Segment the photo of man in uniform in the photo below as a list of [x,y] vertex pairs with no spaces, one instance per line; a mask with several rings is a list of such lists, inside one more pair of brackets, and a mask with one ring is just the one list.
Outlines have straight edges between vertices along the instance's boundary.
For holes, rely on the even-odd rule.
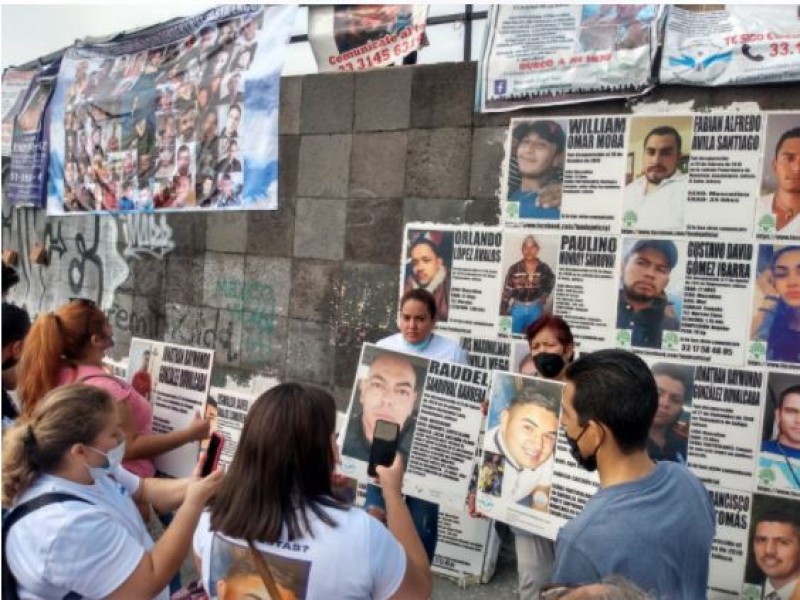
[[656,383],[658,394],[658,407],[649,432],[647,451],[651,459],[659,461],[664,460],[683,463],[687,463],[688,429],[688,419],[682,419],[685,405],[691,402],[692,396],[694,369],[692,366],[669,363],[656,363],[650,368]]
[[563,174],[563,165],[566,142],[566,136],[562,127],[558,122],[551,120],[542,120],[531,122],[524,122],[515,126],[512,135],[512,158],[509,171],[508,201],[518,203],[518,213],[520,218],[529,219],[558,219],[560,214]]
[[631,330],[631,346],[651,348],[661,348],[663,334],[664,330],[678,330],[680,325],[677,313],[673,304],[666,293],[671,273],[678,261],[678,252],[674,242],[667,240],[642,239],[635,242],[627,253],[623,262],[621,288],[618,296],[617,329]]
[[676,128],[670,125],[661,125],[650,130],[644,138],[642,158],[641,175],[633,180],[625,189],[624,199],[623,220],[635,216],[632,228],[639,230],[680,230],[684,228],[684,200],[687,193],[688,175],[681,172],[679,167],[683,145],[682,137]]
[[415,420],[424,381],[424,367],[427,361],[396,353],[379,350],[366,349],[364,359],[366,363],[372,357],[367,374],[359,382],[351,404],[346,433],[342,448],[342,455],[368,462],[376,423],[380,420],[396,423],[400,428],[397,449],[407,463],[415,426]]
[[[415,232],[410,232],[411,240],[408,251],[407,275],[404,286],[404,293],[419,288],[425,289],[433,295],[436,301],[437,312],[436,317],[438,322],[447,321],[449,312],[450,278],[449,270],[443,257],[442,245],[452,249],[452,233],[422,232]],[[440,239],[438,243],[433,240],[433,235]]]
[[766,510],[756,518],[751,548],[754,560],[759,569],[765,575],[763,600],[789,600],[797,597],[796,593],[800,591],[800,511],[796,510],[797,506],[778,506]]
[[800,236],[800,127],[795,127],[784,132],[780,137],[775,148],[775,154],[770,166],[771,172],[775,181],[775,191],[762,196],[757,203],[756,224],[758,225],[765,216],[772,215],[775,220],[775,230],[782,234]]

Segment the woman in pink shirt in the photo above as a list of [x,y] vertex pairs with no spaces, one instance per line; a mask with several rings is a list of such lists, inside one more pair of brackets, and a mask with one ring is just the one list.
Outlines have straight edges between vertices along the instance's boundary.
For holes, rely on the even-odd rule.
[[[152,406],[127,381],[108,374],[103,367],[102,360],[107,350],[113,346],[112,329],[105,315],[93,302],[86,300],[74,300],[54,312],[38,315],[30,331],[19,364],[20,379],[17,390],[22,406],[22,418],[30,417],[39,401],[53,388],[69,383],[78,382],[105,389],[117,403],[123,430],[126,435],[126,447],[123,464],[126,469],[141,477],[152,477],[155,472],[153,460],[156,456],[188,443],[205,439],[209,434],[209,422],[198,415],[186,429],[163,433],[152,433]],[[149,519],[149,506],[139,506],[144,517]]]

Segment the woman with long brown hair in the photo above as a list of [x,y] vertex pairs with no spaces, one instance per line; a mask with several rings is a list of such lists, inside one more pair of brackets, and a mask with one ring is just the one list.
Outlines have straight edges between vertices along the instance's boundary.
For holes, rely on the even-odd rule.
[[20,377],[17,392],[22,405],[22,418],[30,417],[43,397],[53,388],[73,382],[85,383],[106,390],[116,402],[126,440],[126,447],[123,466],[140,477],[152,477],[156,471],[152,460],[157,456],[187,443],[203,439],[209,435],[209,423],[198,415],[186,429],[165,433],[152,433],[152,406],[127,382],[104,372],[102,360],[107,350],[113,346],[112,329],[105,315],[93,302],[86,300],[74,300],[54,311],[39,315],[35,321],[26,340],[19,367]]
[[398,456],[391,467],[376,467],[385,498],[388,528],[362,510],[353,510],[333,493],[331,480],[338,457],[335,435],[335,402],[327,392],[295,383],[285,383],[272,388],[257,399],[247,416],[232,463],[212,505],[201,518],[194,537],[195,558],[205,589],[212,598],[370,598],[413,599],[430,597],[432,578],[426,554],[401,493],[403,461]]

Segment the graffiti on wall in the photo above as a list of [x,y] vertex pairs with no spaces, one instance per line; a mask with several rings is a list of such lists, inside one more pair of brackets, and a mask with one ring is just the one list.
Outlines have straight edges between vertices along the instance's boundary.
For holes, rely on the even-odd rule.
[[125,244],[123,252],[123,257],[136,259],[146,256],[162,259],[174,249],[173,230],[169,225],[165,214],[140,213],[133,213],[119,217]]

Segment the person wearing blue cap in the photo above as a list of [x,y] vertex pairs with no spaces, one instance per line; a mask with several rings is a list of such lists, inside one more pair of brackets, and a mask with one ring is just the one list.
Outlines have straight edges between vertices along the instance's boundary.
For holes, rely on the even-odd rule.
[[516,160],[519,182],[509,181],[509,202],[519,202],[519,218],[534,219],[558,219],[560,215],[563,173],[562,169],[566,139],[563,129],[557,122],[550,120],[541,120],[533,122],[525,122],[516,126],[513,131],[513,156]]
[[617,329],[631,330],[631,346],[660,348],[664,330],[679,330],[680,324],[674,306],[667,296],[665,290],[669,282],[671,272],[678,260],[678,253],[675,244],[668,240],[643,239],[634,243],[624,260],[622,274],[622,287],[619,291],[617,317]]

